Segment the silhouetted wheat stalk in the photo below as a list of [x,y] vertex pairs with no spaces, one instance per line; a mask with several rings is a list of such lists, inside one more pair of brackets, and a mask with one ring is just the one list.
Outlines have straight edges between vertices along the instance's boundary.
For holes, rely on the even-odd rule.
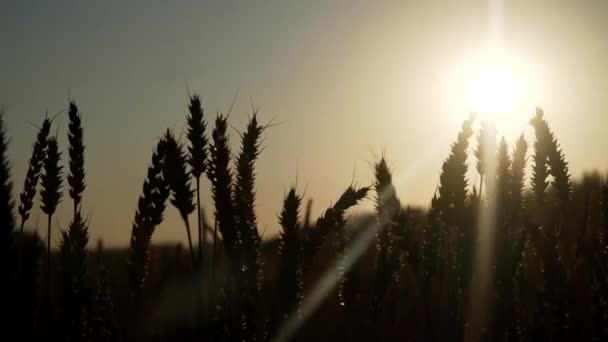
[[246,305],[243,312],[245,325],[243,328],[251,341],[256,339],[254,331],[256,321],[254,311],[255,305],[263,280],[263,263],[261,257],[261,237],[258,231],[255,209],[255,163],[260,153],[260,140],[264,127],[259,125],[255,110],[246,130],[241,137],[241,149],[236,161],[236,180],[234,186],[233,196],[239,253],[239,265],[235,271],[239,273],[237,277],[243,296],[243,301]]
[[522,134],[516,142],[513,154],[512,167],[512,177],[510,193],[511,197],[512,223],[521,223],[522,215],[523,196],[525,184],[525,172],[527,160],[527,156],[528,144]]
[[84,158],[85,147],[83,141],[83,130],[79,113],[75,102],[71,101],[69,105],[68,115],[69,117],[69,130],[68,134],[69,148],[69,155],[70,159],[69,164],[69,169],[70,173],[67,178],[70,188],[69,193],[74,202],[74,215],[80,211],[80,205],[82,198],[82,194],[86,187],[84,165]]
[[139,199],[131,234],[127,265],[128,271],[131,296],[138,306],[147,275],[150,253],[150,245],[152,235],[156,226],[162,222],[165,208],[165,204],[170,192],[169,187],[163,178],[163,173],[165,158],[164,140],[162,138],[158,143],[155,151],[152,156],[152,160],[147,172],[147,178],[144,183],[142,193]]
[[[497,222],[499,229],[507,225],[507,218],[511,216],[512,207],[510,209],[511,201],[511,194],[510,194],[512,178],[512,163],[507,143],[504,137],[502,137],[498,147],[496,177],[497,177],[496,186],[497,190],[496,195],[498,212]],[[509,236],[512,233],[508,232]]]
[[36,194],[36,189],[46,155],[47,144],[51,126],[51,119],[45,118],[38,132],[36,140],[33,145],[33,149],[25,179],[23,190],[20,196],[21,201],[18,210],[21,217],[20,234],[22,236],[25,223],[28,219],[33,205],[34,198]]
[[88,334],[89,306],[90,289],[86,286],[85,281],[87,270],[87,262],[88,226],[82,216],[81,208],[82,194],[86,186],[85,180],[83,131],[80,116],[75,102],[70,101],[68,113],[69,121],[68,141],[69,145],[69,173],[67,177],[69,188],[69,194],[73,201],[73,219],[67,231],[62,231],[62,239],[60,250],[64,290],[63,297],[66,320],[66,337],[72,340],[87,338]]
[[210,157],[208,163],[207,174],[211,183],[212,191],[212,196],[214,203],[215,224],[214,233],[214,246],[217,239],[217,230],[219,229],[223,239],[223,243],[229,255],[232,253],[237,240],[237,236],[234,218],[234,212],[232,194],[232,173],[230,169],[230,152],[229,137],[227,134],[227,119],[222,115],[218,115],[215,121],[215,126],[212,133],[212,143],[209,151]]
[[[524,279],[522,272],[524,265],[524,253],[529,235],[524,228],[524,208],[523,203],[525,184],[525,173],[527,161],[527,156],[528,144],[522,134],[516,141],[513,153],[511,175],[512,175],[509,193],[511,202],[509,206],[511,213],[509,220],[511,226],[513,250],[512,283],[521,290]],[[523,334],[519,314],[521,311],[521,305],[517,306],[521,301],[520,291],[514,291],[512,297],[513,307],[511,313],[513,316],[513,321],[511,324],[511,336],[520,336]]]
[[260,138],[263,128],[258,124],[256,115],[254,114],[249,123],[246,131],[241,138],[241,150],[236,160],[236,180],[234,186],[234,203],[237,234],[239,237],[239,248],[242,254],[244,263],[248,266],[246,270],[250,274],[244,275],[251,289],[257,289],[259,285],[259,266],[258,261],[259,257],[261,238],[257,228],[257,221],[255,211],[255,173],[254,166],[260,152]]
[[[4,110],[0,107],[0,227],[1,231],[0,242],[0,249],[2,253],[3,262],[7,262],[9,260],[5,253],[8,253],[13,241],[13,232],[15,228],[15,223],[13,213],[12,184],[10,178],[10,167],[7,155],[8,151],[8,141],[6,137],[6,131],[4,119]],[[6,273],[7,269],[2,268]]]
[[178,210],[186,228],[190,252],[192,260],[192,267],[195,267],[196,262],[188,217],[195,209],[193,201],[193,192],[190,186],[190,179],[186,169],[187,165],[186,155],[183,149],[182,144],[177,142],[171,131],[167,131],[164,137],[165,159],[163,171],[163,177],[166,181],[171,191],[171,202]]
[[349,208],[354,206],[366,197],[370,187],[364,187],[358,188],[351,184],[343,193],[335,204],[326,210],[321,217],[319,217],[314,227],[310,229],[306,230],[305,236],[307,249],[310,254],[324,243],[324,239],[332,232],[345,225],[346,221],[344,215]]
[[[475,239],[470,215],[468,213],[467,202],[468,182],[466,176],[468,169],[467,162],[469,141],[473,134],[473,124],[476,116],[472,114],[463,124],[455,142],[452,144],[450,154],[443,164],[437,196],[433,199],[430,211],[433,215],[428,219],[437,223],[437,227],[429,227],[427,233],[430,237],[429,244],[439,244],[435,246],[431,245],[426,247],[428,261],[427,266],[434,268],[435,258],[428,254],[443,251],[442,265],[436,265],[450,271],[441,281],[440,285],[444,287],[446,281],[451,285],[446,287],[449,292],[448,299],[452,312],[444,312],[438,313],[452,319],[444,318],[442,319],[452,324],[445,336],[449,336],[453,339],[462,339],[463,317],[463,299],[461,294],[465,293],[469,278],[472,255],[473,243]],[[436,229],[440,231],[431,231]]]
[[480,198],[483,198],[483,191],[484,179],[486,175],[488,164],[492,161],[487,160],[488,152],[487,140],[493,129],[489,121],[482,121],[480,129],[476,137],[477,142],[477,146],[474,152],[474,155],[477,161],[476,167],[477,171],[480,176],[479,190]]
[[304,230],[308,230],[312,225],[311,218],[312,214],[312,210],[313,200],[309,198],[306,204],[304,215],[304,220],[303,224]]
[[432,198],[430,208],[427,217],[427,224],[424,228],[423,233],[423,240],[421,248],[422,261],[423,279],[426,285],[423,288],[428,291],[428,283],[433,276],[438,272],[439,268],[440,253],[441,233],[445,228],[440,216],[440,209],[437,191]]
[[63,297],[66,322],[66,337],[70,340],[80,340],[87,337],[88,333],[88,310],[87,306],[90,295],[89,290],[86,285],[85,279],[87,270],[87,254],[86,247],[88,243],[88,226],[81,216],[80,212],[76,212],[73,221],[71,222],[68,230],[62,232],[62,241],[60,247],[60,252],[64,286]]
[[538,133],[534,145],[534,154],[532,158],[533,163],[532,182],[532,188],[535,195],[535,199],[538,206],[541,211],[544,211],[546,190],[548,186],[547,178],[549,174],[547,166],[548,152],[549,147],[547,144],[546,138],[543,134],[543,130],[540,128],[543,122],[543,114],[542,109],[537,108],[536,115],[532,118],[530,122],[533,127],[538,127]]
[[299,310],[301,302],[303,298],[303,272],[302,268],[303,256],[303,246],[301,224],[299,216],[299,212],[302,198],[296,192],[295,188],[292,187],[284,199],[283,208],[279,217],[279,222],[281,226],[279,255],[281,256],[280,277],[279,281],[280,283],[281,299],[280,304],[282,318],[286,318],[293,310],[299,318]]
[[536,115],[532,118],[531,123],[535,130],[537,137],[537,141],[543,145],[541,151],[536,153],[545,153],[547,156],[546,161],[549,166],[549,172],[554,178],[552,184],[557,191],[560,210],[566,209],[569,201],[571,190],[571,185],[570,176],[568,168],[568,164],[565,160],[564,155],[556,139],[547,122],[544,118],[544,113],[541,108],[537,108]]
[[63,166],[60,165],[61,154],[58,149],[58,143],[56,137],[52,137],[48,139],[48,148],[44,164],[44,173],[41,177],[41,183],[42,187],[41,194],[41,209],[48,216],[47,229],[47,278],[49,290],[51,286],[51,226],[52,218],[62,197],[62,172]]
[[343,193],[335,204],[326,210],[322,216],[317,221],[314,227],[305,231],[305,247],[306,253],[313,254],[320,248],[331,233],[335,236],[333,253],[337,260],[337,271],[339,276],[337,286],[337,290],[338,300],[341,306],[347,309],[346,306],[350,307],[350,303],[346,303],[346,297],[344,291],[346,287],[347,279],[347,272],[346,265],[350,256],[346,244],[347,243],[344,230],[346,223],[345,213],[350,208],[356,205],[367,196],[370,189],[369,187],[364,187],[358,188],[351,184]]
[[510,223],[508,218],[512,216],[511,200],[512,164],[507,143],[503,136],[498,148],[496,179],[496,212],[495,237],[496,255],[495,259],[496,279],[495,284],[497,295],[499,317],[502,319],[496,319],[495,330],[496,339],[505,339],[509,340],[514,337],[510,335],[512,323],[511,319],[513,316],[513,280],[516,258],[514,246],[515,239],[514,228]]
[[201,215],[200,184],[200,177],[206,171],[207,153],[207,139],[205,135],[206,125],[204,121],[204,112],[198,95],[194,95],[190,97],[189,110],[190,114],[187,118],[188,129],[187,136],[190,143],[189,150],[188,162],[190,166],[191,172],[196,181],[196,186],[198,225],[199,249],[199,260],[202,268],[203,256],[202,248],[206,243],[205,234],[203,229]]
[[378,224],[378,231],[376,235],[376,259],[375,276],[372,287],[371,304],[371,315],[374,327],[380,318],[384,298],[387,291],[396,276],[399,265],[399,257],[394,249],[393,233],[396,227],[401,205],[396,195],[396,191],[392,183],[392,176],[386,160],[383,156],[380,161],[374,166],[375,176],[374,188],[376,193],[376,208]]
[[547,275],[544,280],[547,285],[545,290],[540,293],[541,306],[540,311],[547,326],[552,328],[548,331],[543,332],[539,330],[535,333],[540,335],[545,333],[550,337],[562,335],[569,325],[570,314],[566,310],[567,305],[566,300],[567,293],[564,266],[560,250],[563,245],[561,238],[562,229],[565,224],[571,188],[569,171],[562,152],[557,141],[544,118],[544,111],[539,107],[530,122],[535,131],[536,137],[535,149],[536,148],[535,163],[540,164],[544,160],[545,166],[535,164],[534,186],[539,188],[535,190],[537,197],[537,203],[542,211],[543,216],[547,214],[546,210],[553,209],[546,206],[544,190],[547,186],[546,178],[548,174],[553,176],[553,186],[557,194],[557,211],[549,222],[548,217],[541,217],[541,223],[546,224],[543,234],[536,234],[537,245],[541,245],[545,267],[547,268]]

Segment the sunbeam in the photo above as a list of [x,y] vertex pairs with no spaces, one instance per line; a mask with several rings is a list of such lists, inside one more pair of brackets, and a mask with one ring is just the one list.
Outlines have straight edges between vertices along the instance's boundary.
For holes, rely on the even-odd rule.
[[[282,342],[289,341],[295,336],[302,326],[318,308],[326,297],[329,292],[335,287],[340,279],[341,273],[347,273],[365,252],[372,242],[379,228],[378,220],[374,220],[370,226],[362,228],[362,231],[347,249],[350,253],[344,256],[342,260],[337,260],[330,266],[307,296],[300,309],[300,315],[295,312],[289,315],[288,319],[282,324],[273,340],[275,342]],[[338,271],[341,266],[342,271]]]
[[485,202],[483,193],[479,193],[479,210],[477,236],[470,287],[469,300],[468,325],[464,335],[468,337],[467,341],[479,341],[483,340],[488,329],[487,324],[491,321],[489,309],[491,283],[494,279],[493,264],[494,237],[496,218],[496,188],[497,182],[496,133],[494,127],[489,125],[490,129],[486,130],[486,134],[482,135],[479,143],[484,145],[482,157],[484,161],[484,176],[481,181],[485,187]]

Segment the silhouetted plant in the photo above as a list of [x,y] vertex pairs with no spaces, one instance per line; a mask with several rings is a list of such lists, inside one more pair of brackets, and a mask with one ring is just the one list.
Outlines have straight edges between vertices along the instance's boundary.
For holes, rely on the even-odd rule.
[[284,199],[283,208],[279,217],[279,222],[281,226],[279,254],[281,258],[280,274],[279,281],[281,294],[280,307],[282,318],[285,318],[292,312],[299,316],[300,305],[303,298],[303,246],[301,226],[299,212],[302,198],[296,192],[295,188],[292,187]]
[[462,314],[463,298],[461,294],[466,293],[467,283],[470,278],[470,273],[473,245],[475,238],[470,215],[467,209],[468,182],[466,176],[468,169],[467,164],[469,141],[473,134],[473,124],[475,120],[475,115],[471,115],[464,122],[456,140],[452,145],[450,154],[443,164],[438,191],[439,195],[436,201],[438,213],[441,223],[436,229],[440,229],[444,225],[446,230],[445,234],[446,238],[439,243],[446,243],[446,255],[444,259],[450,270],[448,278],[452,285],[449,289],[448,299],[451,303],[450,312],[446,312],[454,330],[446,335],[456,339],[461,339],[461,330],[464,326]]
[[441,217],[447,224],[452,225],[462,226],[464,222],[464,214],[466,203],[468,182],[466,176],[468,169],[467,163],[469,140],[473,134],[472,126],[476,117],[472,114],[469,119],[464,121],[462,128],[458,135],[457,139],[452,145],[450,154],[443,164],[438,191],[438,204]]
[[28,219],[33,205],[33,201],[36,194],[36,189],[46,155],[47,144],[51,126],[51,121],[49,118],[45,118],[40,128],[39,128],[36,140],[33,145],[33,149],[25,179],[23,190],[20,196],[21,201],[18,209],[21,219],[20,233],[22,236],[25,223]]
[[497,168],[496,175],[497,179],[496,183],[497,193],[496,197],[497,199],[497,221],[499,229],[507,224],[506,220],[511,214],[510,204],[513,202],[510,200],[511,194],[510,194],[512,178],[512,162],[509,155],[508,146],[504,137],[503,136],[498,147],[497,162]]
[[347,301],[348,294],[344,293],[347,287],[348,278],[347,274],[348,270],[345,265],[349,262],[350,254],[346,247],[347,242],[344,230],[346,224],[345,211],[356,205],[367,196],[370,188],[366,187],[358,188],[351,184],[340,197],[336,203],[325,211],[323,215],[318,219],[315,226],[305,231],[305,249],[307,254],[313,254],[316,250],[321,248],[326,238],[331,234],[335,235],[333,252],[337,261],[338,283],[337,282],[338,299],[340,306],[346,309],[347,314],[351,312],[349,309],[352,303]]
[[509,206],[512,211],[512,223],[516,224],[521,222],[522,210],[525,182],[525,172],[527,161],[527,155],[528,145],[523,135],[521,135],[516,142],[513,154],[512,167],[512,180],[510,186],[510,195],[511,203]]
[[[542,234],[535,234],[537,243],[542,251],[544,265],[547,269],[547,275],[544,279],[545,287],[539,294],[539,314],[542,323],[538,326],[545,326],[549,329],[540,329],[535,332],[537,336],[547,335],[550,339],[561,335],[569,325],[569,315],[566,308],[565,298],[567,294],[565,274],[563,267],[563,259],[560,255],[560,248],[562,244],[560,237],[570,195],[570,178],[567,167],[557,141],[543,116],[544,114],[541,108],[537,108],[536,113],[530,122],[534,129],[537,139],[535,145],[536,150],[533,184],[538,203],[541,211],[541,222],[545,225]],[[553,217],[548,221],[545,197],[545,190],[548,185],[546,179],[548,173],[554,177],[553,186],[557,192],[557,207],[559,211],[557,219]],[[550,167],[547,171],[547,163]]]
[[487,146],[492,134],[494,134],[494,130],[492,126],[489,121],[484,120],[481,124],[481,127],[476,137],[477,142],[477,146],[474,152],[474,155],[477,161],[476,167],[477,171],[480,176],[480,180],[479,189],[480,198],[483,198],[483,191],[484,179],[486,175],[487,171],[488,163],[493,161],[488,160],[489,146]]
[[[6,131],[4,119],[4,110],[0,108],[0,227],[1,231],[0,244],[0,248],[2,252],[3,262],[8,262],[7,254],[13,242],[13,232],[15,228],[15,223],[13,215],[12,183],[10,177],[10,167],[7,155],[8,151],[8,141],[6,137]],[[5,267],[3,271],[8,271]]]
[[532,118],[531,123],[535,130],[537,137],[537,141],[542,142],[544,151],[547,156],[547,160],[549,167],[549,173],[553,176],[553,180],[552,184],[557,191],[560,210],[564,210],[567,206],[570,197],[571,187],[570,175],[568,168],[568,164],[565,159],[558,142],[544,117],[543,109],[537,108],[536,115]]
[[525,218],[523,201],[524,197],[525,181],[525,173],[527,161],[527,156],[528,144],[522,134],[517,140],[515,144],[515,148],[513,152],[510,191],[509,190],[510,201],[509,207],[511,211],[511,215],[509,219],[511,234],[512,254],[513,256],[511,274],[513,279],[508,279],[513,287],[513,291],[510,298],[506,298],[503,300],[510,300],[510,309],[509,314],[512,320],[506,329],[510,329],[510,336],[514,338],[516,337],[523,338],[524,332],[524,323],[521,317],[521,290],[521,285],[525,283],[523,275],[526,247],[530,245],[530,235],[524,228]]
[[192,267],[194,268],[196,264],[194,250],[192,242],[190,226],[188,216],[195,210],[195,206],[193,202],[193,192],[190,185],[190,179],[186,169],[186,156],[182,144],[177,142],[171,132],[167,131],[164,137],[165,159],[163,171],[163,176],[171,191],[171,202],[179,211],[186,228],[190,252],[192,260]]
[[212,134],[212,144],[209,151],[210,156],[208,164],[208,175],[212,188],[212,196],[215,207],[216,230],[214,233],[214,240],[217,240],[217,227],[222,235],[224,245],[229,255],[233,252],[237,239],[237,232],[235,228],[233,203],[232,194],[232,173],[230,169],[230,154],[229,137],[227,134],[227,118],[222,115],[218,115],[215,122],[215,127]]
[[542,128],[544,122],[542,109],[538,108],[537,107],[535,116],[531,119],[530,123],[534,128],[536,132],[536,139],[534,145],[534,154],[532,158],[533,163],[532,182],[532,187],[535,197],[536,202],[540,210],[543,210],[545,205],[546,190],[548,186],[547,178],[549,174],[547,165],[548,151],[549,148],[547,138],[544,134],[545,132]]
[[[236,274],[246,308],[244,313],[246,326],[244,328],[248,334],[252,333],[254,321],[252,317],[254,305],[263,280],[263,264],[261,258],[261,237],[258,231],[255,210],[255,164],[260,152],[260,139],[264,128],[257,123],[257,112],[254,112],[245,132],[241,135],[241,150],[236,160],[236,181],[234,185],[234,203],[239,258]],[[255,335],[250,335],[251,339],[255,339]]]
[[496,286],[498,306],[496,324],[495,328],[496,334],[496,339],[513,339],[508,333],[512,323],[513,273],[515,266],[516,259],[514,247],[515,238],[514,233],[514,227],[508,223],[508,219],[511,215],[512,209],[510,206],[512,202],[510,193],[512,178],[512,165],[508,150],[508,146],[503,136],[499,145],[497,157],[496,206],[496,233],[495,237],[496,255],[495,263],[496,271]]
[[313,200],[311,199],[309,199],[306,204],[304,216],[304,219],[303,226],[305,230],[309,229],[312,225],[311,220]]
[[241,317],[235,317],[239,310],[235,306],[238,295],[234,280],[239,272],[234,270],[239,266],[237,245],[238,240],[235,217],[235,213],[232,189],[233,185],[232,174],[230,167],[230,144],[227,132],[227,118],[218,113],[215,122],[215,126],[212,132],[212,142],[209,149],[209,157],[207,167],[207,175],[211,183],[211,190],[214,207],[215,222],[214,227],[214,244],[212,276],[215,280],[215,266],[217,258],[216,244],[218,240],[218,228],[222,236],[222,240],[227,259],[227,264],[228,271],[221,280],[226,286],[220,293],[223,303],[218,306],[217,313],[227,321],[226,327],[229,331],[223,331],[236,339],[241,339],[240,333],[242,329]]
[[[441,210],[439,203],[439,198],[436,191],[433,197],[428,214],[427,224],[425,225],[423,233],[423,242],[421,247],[422,263],[423,263],[422,267],[424,275],[424,281],[428,283],[431,277],[435,275],[439,269],[441,234],[445,228],[443,225],[440,215]],[[476,194],[476,190],[474,187],[474,194]],[[428,285],[423,288],[428,289]]]
[[82,198],[82,194],[86,187],[84,165],[84,158],[85,147],[83,141],[83,131],[80,114],[74,101],[70,101],[68,113],[69,119],[69,130],[68,134],[69,148],[69,155],[70,159],[69,164],[69,169],[70,173],[67,178],[70,188],[69,193],[74,203],[74,215],[80,211],[80,206]]
[[81,216],[80,212],[76,212],[73,221],[71,222],[68,230],[62,232],[62,241],[60,246],[60,250],[63,279],[63,305],[66,325],[65,336],[67,340],[72,340],[79,341],[83,339],[87,339],[89,334],[88,327],[88,316],[90,292],[86,285],[85,280],[87,269],[87,254],[86,247],[89,238],[88,233],[88,226]]
[[48,138],[48,148],[46,157],[44,163],[44,173],[41,177],[41,183],[42,187],[41,194],[41,209],[48,216],[47,229],[47,277],[49,289],[51,285],[51,231],[52,218],[62,197],[62,172],[63,166],[60,165],[61,154],[58,149],[58,143],[55,137]]
[[167,199],[170,191],[168,185],[162,177],[165,160],[165,153],[164,141],[162,138],[156,146],[156,150],[153,154],[151,164],[147,172],[147,178],[144,183],[142,193],[139,199],[131,234],[127,265],[128,269],[129,282],[131,295],[138,306],[148,271],[148,267],[150,256],[150,248],[151,238],[156,226],[162,222]]
[[189,110],[190,114],[187,118],[188,129],[187,136],[190,143],[189,149],[188,163],[190,166],[192,176],[196,179],[197,210],[198,218],[199,254],[199,261],[202,267],[202,260],[203,256],[202,248],[206,243],[205,234],[203,229],[201,215],[200,184],[200,177],[206,171],[207,153],[207,139],[205,135],[206,125],[203,118],[204,114],[200,99],[198,95],[194,95],[190,97]]
[[310,250],[310,252],[321,247],[325,239],[331,232],[344,226],[346,222],[344,215],[346,211],[351,207],[354,206],[366,197],[370,187],[364,187],[358,188],[352,185],[345,190],[336,203],[325,211],[321,217],[319,217],[314,227],[310,229],[306,230],[306,244]]
[[397,226],[401,205],[396,195],[396,191],[392,183],[392,176],[385,158],[383,156],[380,161],[375,165],[375,180],[374,187],[376,194],[375,202],[378,222],[378,231],[376,235],[376,259],[375,276],[372,287],[371,302],[371,315],[374,326],[380,318],[384,298],[387,291],[398,274],[400,259],[394,248],[393,234]]
[[[178,281],[186,271],[184,254],[161,251],[157,273],[150,264],[151,238],[156,226],[160,224],[168,197],[186,219],[195,207],[189,181],[190,175],[198,181],[205,171],[211,181],[216,225],[223,238],[224,256],[213,263],[212,276],[217,272],[224,277],[203,294],[212,299],[201,310],[185,313],[168,333],[163,326],[150,328],[154,340],[177,339],[186,341],[215,330],[215,339],[267,340],[270,315],[275,313],[268,300],[277,301],[278,319],[289,329],[304,323],[307,331],[295,339],[335,338],[337,334],[347,339],[368,338],[368,325],[359,322],[371,321],[376,338],[427,340],[471,340],[465,303],[478,300],[471,281],[472,253],[477,243],[475,218],[490,206],[479,199],[495,191],[469,189],[467,159],[474,117],[465,122],[442,167],[439,185],[427,214],[413,208],[401,209],[385,158],[375,164],[376,215],[363,215],[361,222],[346,229],[346,211],[364,198],[370,189],[352,186],[315,222],[310,222],[311,200],[306,207],[303,221],[300,217],[301,198],[293,187],[285,196],[279,220],[281,227],[278,264],[269,259],[267,279],[260,278],[261,266],[261,246],[274,247],[274,241],[263,242],[257,228],[255,170],[262,130],[254,114],[241,138],[241,148],[235,160],[234,182],[226,117],[217,115],[208,160],[205,155],[205,126],[199,97],[190,97],[188,124],[189,154],[170,132],[157,143],[134,217],[127,263],[130,302],[122,303],[119,274],[112,275],[119,313],[126,315],[126,338],[139,339],[158,311],[141,310],[165,302],[165,296],[182,290]],[[532,189],[524,187],[528,145],[522,135],[517,141],[511,157],[504,137],[497,149],[491,144],[479,144],[475,154],[486,188],[496,181],[497,216],[490,282],[496,291],[487,304],[491,309],[485,337],[495,340],[605,340],[608,334],[608,185],[598,174],[584,177],[582,183],[571,180],[565,157],[540,108],[530,121],[536,134]],[[121,339],[104,270],[99,275],[96,296],[86,280],[88,226],[80,211],[85,181],[81,120],[74,102],[70,102],[69,194],[74,201],[74,217],[67,231],[63,231],[60,249],[63,300],[52,301],[48,279],[49,295],[38,299],[39,256],[42,250],[37,236],[19,235],[21,273],[4,272],[2,284],[5,311],[11,315],[5,323],[23,339],[52,338],[57,326],[64,326],[63,340],[117,341]],[[48,218],[47,252],[50,260],[51,221],[61,199],[62,171],[56,138],[48,138],[51,120],[45,119],[33,148],[19,207],[22,229],[30,214],[39,176],[42,180],[41,206]],[[10,213],[11,203],[4,123],[0,118],[0,206]],[[371,232],[365,227],[377,219],[376,248],[357,249],[358,260],[351,259],[350,242],[361,242]],[[328,260],[338,265],[330,277],[311,284],[310,302],[303,302],[304,278],[308,284]],[[207,231],[212,231],[199,212],[199,254]],[[494,142],[491,126],[482,126],[478,140]],[[336,275],[339,307],[334,300],[322,303],[332,291]],[[6,242],[13,238],[14,223],[4,223]],[[318,304],[322,308],[316,315],[311,310]],[[204,321],[203,328],[189,324]],[[2,260],[10,266],[13,257]],[[195,258],[190,237],[192,263]],[[496,167],[496,180],[490,177]]]

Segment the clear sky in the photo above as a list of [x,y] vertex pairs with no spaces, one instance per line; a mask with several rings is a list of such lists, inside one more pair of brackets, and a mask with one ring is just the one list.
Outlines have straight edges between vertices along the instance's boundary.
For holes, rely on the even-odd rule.
[[[469,108],[454,99],[453,76],[487,46],[497,19],[487,1],[215,1],[2,1],[0,5],[0,103],[6,107],[15,197],[21,190],[27,162],[36,131],[28,122],[41,122],[47,109],[52,115],[67,106],[69,92],[82,111],[85,128],[87,184],[84,207],[90,216],[92,241],[102,236],[107,244],[127,245],[135,207],[155,141],[168,126],[178,133],[184,130],[188,87],[202,96],[209,123],[218,111],[226,111],[238,91],[238,98],[229,123],[241,130],[250,116],[252,100],[259,108],[262,121],[274,119],[282,124],[269,129],[263,138],[265,148],[258,165],[258,210],[261,230],[267,237],[277,233],[277,218],[285,191],[298,179],[298,188],[314,200],[315,214],[334,201],[353,178],[360,184],[372,183],[371,164],[384,151],[392,163],[401,202],[428,205],[438,180],[441,164]],[[506,54],[524,63],[535,80],[535,95],[520,104],[503,129],[509,140],[525,128],[525,120],[538,104],[543,106],[576,176],[589,169],[608,169],[606,134],[608,120],[608,1],[506,1],[500,5],[500,37]],[[173,207],[153,238],[157,241],[181,240],[186,236]],[[71,214],[66,197],[54,225],[66,228]],[[67,114],[57,119],[62,150],[66,151]],[[208,180],[202,194],[210,209]],[[238,135],[232,134],[236,152]],[[29,223],[35,225],[37,210]],[[56,229],[54,244],[60,240]]]

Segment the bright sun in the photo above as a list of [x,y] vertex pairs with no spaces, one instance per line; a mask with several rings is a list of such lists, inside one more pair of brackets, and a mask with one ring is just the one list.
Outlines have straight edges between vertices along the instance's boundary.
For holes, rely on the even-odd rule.
[[471,112],[475,113],[482,119],[491,120],[502,134],[512,137],[520,134],[527,126],[530,114],[540,102],[541,98],[537,68],[526,62],[516,54],[508,54],[504,49],[488,49],[470,53],[457,64],[447,76],[446,110],[452,112],[459,122]]
[[480,115],[495,118],[511,114],[517,106],[520,99],[520,84],[515,74],[504,65],[494,63],[485,65],[473,74],[468,86],[468,96],[469,106]]

